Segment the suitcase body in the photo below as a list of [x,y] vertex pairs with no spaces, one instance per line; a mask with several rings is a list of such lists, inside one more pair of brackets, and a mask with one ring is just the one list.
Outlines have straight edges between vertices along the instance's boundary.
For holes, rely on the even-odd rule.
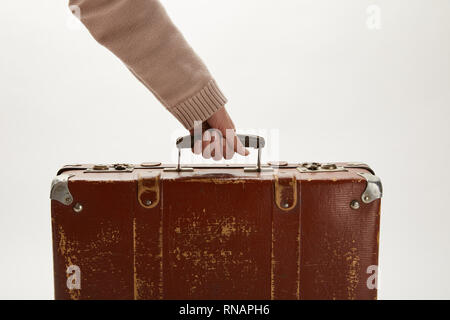
[[55,299],[377,299],[376,285],[380,212],[381,184],[369,167],[359,163],[339,163],[331,165],[278,163],[264,166],[262,172],[248,172],[240,165],[193,166],[193,170],[176,171],[158,163],[149,163],[135,166],[124,165],[106,166],[81,165],[64,167],[53,182],[51,195],[54,265]]

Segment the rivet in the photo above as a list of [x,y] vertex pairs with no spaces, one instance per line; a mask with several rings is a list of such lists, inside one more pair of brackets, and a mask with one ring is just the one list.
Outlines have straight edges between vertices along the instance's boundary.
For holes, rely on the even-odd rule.
[[290,205],[286,202],[281,205],[285,208],[288,208],[289,206]]
[[95,165],[94,165],[92,169],[95,170],[107,170],[110,168],[107,165],[99,164]]
[[367,201],[371,200],[370,199],[370,198],[367,194],[365,197],[364,195],[364,200]]
[[76,203],[73,207],[74,212],[79,213],[83,210],[83,206],[79,203]]
[[356,210],[360,208],[360,205],[358,201],[357,200],[353,200],[352,202],[351,200],[350,207],[355,210]]
[[268,164],[270,166],[280,167],[284,166],[288,166],[288,162],[286,161],[269,161]]
[[150,206],[152,203],[152,201],[150,200],[146,200],[145,203],[146,206]]
[[161,162],[145,162],[140,164],[142,165],[140,166],[145,167],[151,167],[160,166],[161,164]]
[[337,169],[337,165],[333,163],[325,163],[327,164],[322,164],[321,167],[322,169],[329,170],[333,170]]

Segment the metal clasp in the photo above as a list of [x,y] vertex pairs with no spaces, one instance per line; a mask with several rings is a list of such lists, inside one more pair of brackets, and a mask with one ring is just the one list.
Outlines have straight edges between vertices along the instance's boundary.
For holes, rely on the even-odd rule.
[[297,170],[303,173],[308,173],[329,172],[343,172],[348,171],[348,170],[341,166],[337,166],[336,164],[332,163],[327,163],[323,164],[314,162],[310,163],[302,163],[300,167],[297,167]]
[[73,201],[73,197],[68,187],[68,182],[70,178],[74,176],[75,175],[61,174],[54,178],[51,185],[50,199],[55,200],[63,204],[64,205],[69,206]]
[[367,185],[366,188],[361,197],[362,201],[367,204],[372,202],[378,199],[382,198],[382,186],[381,179],[378,177],[372,174],[368,173],[357,173],[358,175],[362,177],[367,181]]

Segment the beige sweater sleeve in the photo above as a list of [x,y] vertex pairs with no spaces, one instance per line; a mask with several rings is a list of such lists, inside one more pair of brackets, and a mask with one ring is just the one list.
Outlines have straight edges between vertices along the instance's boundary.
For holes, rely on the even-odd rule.
[[159,0],[70,0],[71,11],[78,12],[83,23],[98,42],[106,47],[122,60],[133,73],[187,129],[191,129],[195,121],[204,121],[224,105],[227,101],[204,64],[192,49],[171,21]]

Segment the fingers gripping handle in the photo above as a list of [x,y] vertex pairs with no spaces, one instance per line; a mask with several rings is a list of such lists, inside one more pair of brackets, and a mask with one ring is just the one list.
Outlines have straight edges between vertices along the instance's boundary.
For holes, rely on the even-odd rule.
[[[261,171],[261,149],[265,147],[265,139],[262,137],[254,135],[246,135],[238,134],[236,136],[245,148],[251,148],[258,149],[257,167],[253,170],[259,172]],[[178,162],[177,166],[176,171],[182,171],[180,162],[181,156],[181,149],[190,149],[194,148],[195,142],[202,139],[201,135],[198,137],[189,135],[187,136],[181,137],[176,140],[176,146],[178,150]],[[185,170],[185,168],[182,169]]]
[[[245,148],[251,148],[260,149],[265,147],[265,139],[262,137],[254,135],[246,135],[238,134],[237,137]],[[187,136],[181,137],[176,140],[176,147],[179,149],[193,149],[194,145],[197,140],[201,140],[201,136],[197,137],[189,135]]]

